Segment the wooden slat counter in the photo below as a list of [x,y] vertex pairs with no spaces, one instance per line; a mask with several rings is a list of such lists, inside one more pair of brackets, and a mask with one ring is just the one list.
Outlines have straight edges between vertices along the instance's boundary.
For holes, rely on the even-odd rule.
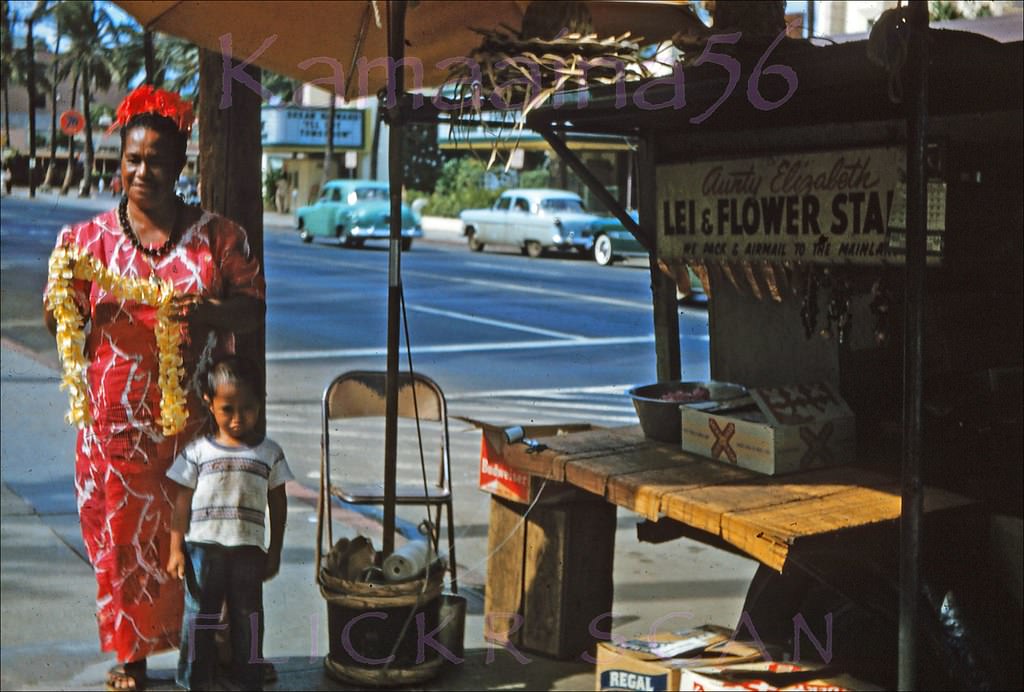
[[[515,469],[544,478],[574,485],[655,521],[664,516],[716,536],[761,562],[781,572],[793,547],[804,539],[898,520],[901,502],[899,479],[856,466],[831,467],[778,476],[768,476],[682,451],[677,445],[653,442],[644,437],[639,426],[623,428],[599,429],[537,439],[548,448],[533,453],[522,443],[505,447],[504,460]],[[924,505],[925,513],[970,504],[968,499],[940,489],[926,487]]]

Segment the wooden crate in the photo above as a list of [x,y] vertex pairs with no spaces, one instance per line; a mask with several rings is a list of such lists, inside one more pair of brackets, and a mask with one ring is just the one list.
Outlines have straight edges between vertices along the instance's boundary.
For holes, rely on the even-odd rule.
[[528,506],[495,496],[491,497],[488,548],[489,553],[485,602],[485,639],[560,659],[575,659],[585,652],[594,653],[596,641],[591,632],[593,622],[597,631],[604,631],[612,608],[613,588],[612,574],[616,520],[615,506],[594,495],[549,482],[545,495],[552,485],[560,486],[545,503],[543,497],[523,519]]

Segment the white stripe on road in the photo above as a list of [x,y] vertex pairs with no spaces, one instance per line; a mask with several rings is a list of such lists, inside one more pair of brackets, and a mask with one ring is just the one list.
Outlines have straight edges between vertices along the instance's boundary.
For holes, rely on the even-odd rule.
[[444,310],[414,305],[406,306],[410,311],[426,313],[453,319],[463,320],[485,325],[496,326],[504,329],[515,330],[563,339],[569,339],[580,340],[586,338],[579,335],[516,324],[505,321],[479,317],[465,313]]
[[[634,337],[613,337],[555,340],[487,342],[456,344],[443,344],[413,348],[415,354],[440,353],[461,353],[509,350],[527,350],[540,349],[596,347],[632,344],[651,343],[655,340],[653,335]],[[273,352],[266,355],[266,361],[288,361],[339,358],[380,357],[386,355],[386,350],[383,346],[366,348]],[[399,352],[405,353],[404,346]]]
[[[500,287],[504,290],[540,295],[547,297],[567,298],[575,302],[589,302],[626,308],[650,311],[652,305],[648,302],[639,302],[607,297],[589,295],[583,293],[509,284],[504,284]],[[496,289],[494,280],[474,279],[414,270],[403,269],[402,277],[418,277],[446,283],[460,283],[475,286],[479,286],[492,290]],[[334,296],[323,291],[314,297],[307,294],[296,298],[269,301],[270,306],[301,302],[307,304],[318,302],[332,302],[341,299],[351,299],[351,293],[340,293]],[[355,262],[339,261],[319,262],[331,267],[351,267],[369,272],[384,273],[388,271],[386,265],[376,266]],[[301,261],[305,264],[320,259],[316,257],[310,258],[303,257]],[[294,285],[308,288],[307,284],[298,283]],[[267,253],[272,256],[279,253]]]
[[457,393],[446,395],[448,401],[471,398],[488,397],[541,397],[562,398],[571,397],[580,394],[622,394],[634,384],[615,384],[613,385],[601,385],[578,387],[537,388],[508,390],[492,390],[477,392]]
[[600,404],[592,402],[583,403],[579,402],[544,400],[527,398],[520,401],[491,401],[491,397],[484,397],[482,402],[505,408],[515,408],[519,410],[533,410],[544,409],[558,412],[585,409],[589,412],[609,412],[615,414],[632,414],[634,409],[630,401],[626,400],[624,404]]
[[499,271],[521,275],[525,274],[552,277],[564,277],[564,272],[547,270],[529,269],[525,269],[520,265],[506,265],[494,263],[480,262],[465,262],[463,266]]

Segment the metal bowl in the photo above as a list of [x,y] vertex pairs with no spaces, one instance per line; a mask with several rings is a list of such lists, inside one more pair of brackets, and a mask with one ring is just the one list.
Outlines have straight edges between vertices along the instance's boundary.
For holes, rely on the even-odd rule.
[[675,443],[681,442],[681,419],[680,406],[687,402],[664,400],[660,397],[670,393],[692,391],[701,386],[709,390],[711,401],[725,401],[747,395],[747,389],[741,385],[715,381],[700,382],[690,381],[668,381],[634,387],[626,392],[631,398],[645,436],[656,441]]

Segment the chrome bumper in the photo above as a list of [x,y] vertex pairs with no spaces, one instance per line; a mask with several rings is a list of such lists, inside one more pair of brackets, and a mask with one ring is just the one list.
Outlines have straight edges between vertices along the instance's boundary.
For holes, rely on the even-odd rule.
[[[352,237],[366,239],[381,239],[385,240],[390,238],[390,228],[386,227],[365,227],[355,226],[349,229],[348,234]],[[409,238],[414,239],[423,237],[423,230],[419,227],[401,229],[401,234],[403,238]]]

